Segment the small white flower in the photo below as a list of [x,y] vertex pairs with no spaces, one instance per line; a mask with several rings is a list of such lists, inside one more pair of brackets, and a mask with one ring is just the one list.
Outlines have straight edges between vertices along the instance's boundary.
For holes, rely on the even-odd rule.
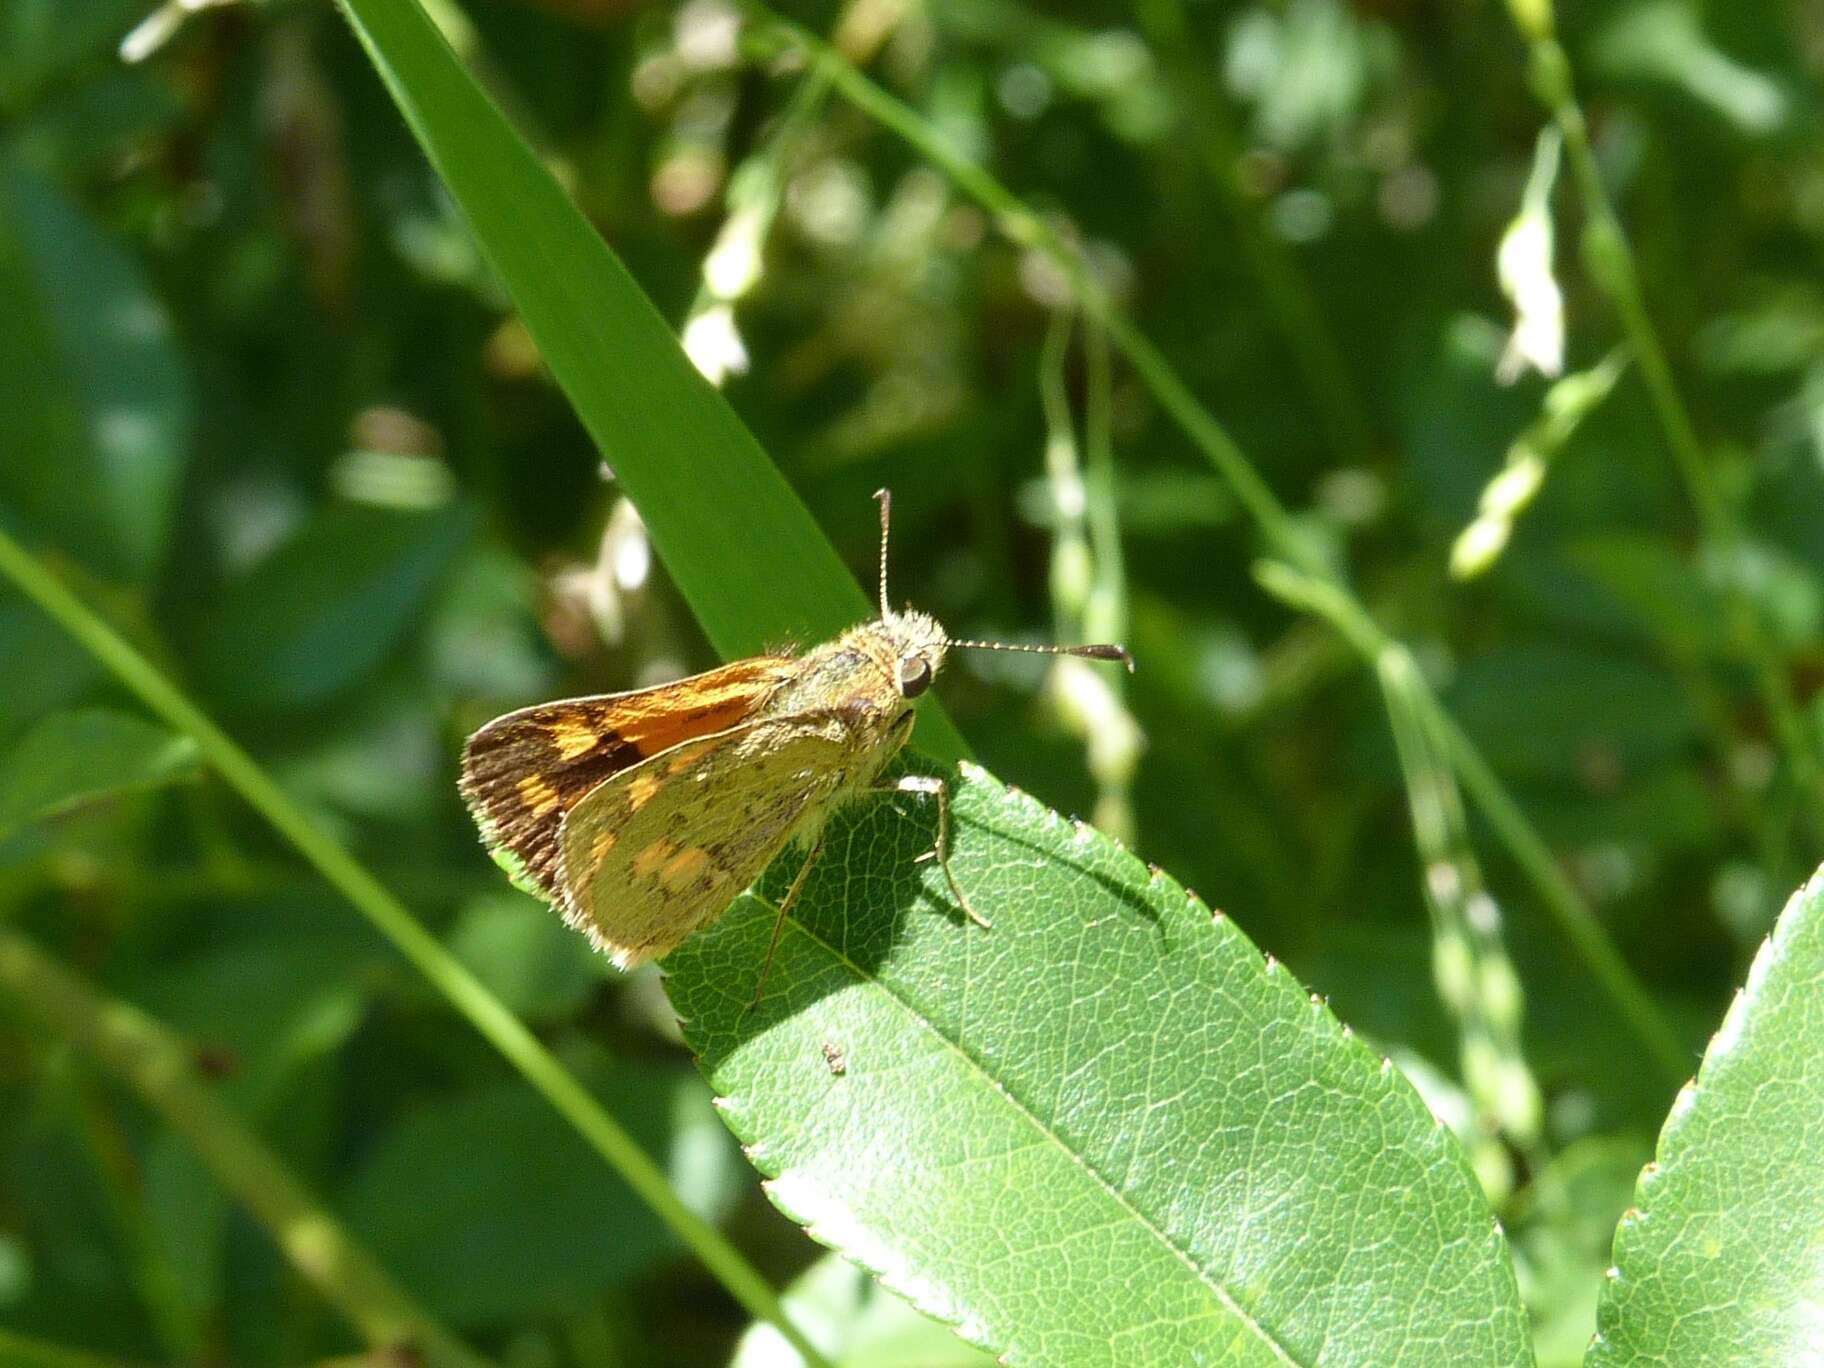
[[694,315],[687,323],[682,336],[682,345],[693,365],[714,385],[720,387],[730,375],[746,374],[749,364],[749,357],[737,327],[732,306],[722,302]]
[[1520,212],[1503,235],[1497,254],[1497,274],[1502,289],[1514,305],[1516,322],[1496,373],[1503,384],[1515,382],[1528,366],[1545,376],[1555,378],[1563,372],[1564,334],[1563,295],[1553,273],[1554,232],[1549,201],[1558,168],[1561,139],[1556,128],[1549,127],[1541,132]]

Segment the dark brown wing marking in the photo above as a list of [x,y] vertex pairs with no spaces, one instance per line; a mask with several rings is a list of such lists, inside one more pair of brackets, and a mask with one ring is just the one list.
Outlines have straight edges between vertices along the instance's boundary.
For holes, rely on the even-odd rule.
[[464,747],[459,786],[490,852],[519,886],[561,908],[563,904],[558,832],[565,815],[599,784],[645,759],[697,737],[730,729],[752,716],[785,677],[789,657],[763,656],[741,660],[708,672],[646,690],[557,701],[523,709],[493,720],[470,737]]

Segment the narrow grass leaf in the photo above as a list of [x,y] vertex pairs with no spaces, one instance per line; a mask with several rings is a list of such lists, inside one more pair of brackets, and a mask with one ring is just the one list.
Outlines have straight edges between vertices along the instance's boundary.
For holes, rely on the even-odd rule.
[[[861,590],[796,496],[726,401],[691,365],[666,320],[450,50],[415,0],[343,0],[343,8],[415,135],[465,216],[553,374],[645,521],[655,546],[708,636],[725,658],[755,654],[783,640],[822,639],[873,614]],[[920,744],[941,756],[961,755],[963,743],[938,709],[925,709],[921,718]]]

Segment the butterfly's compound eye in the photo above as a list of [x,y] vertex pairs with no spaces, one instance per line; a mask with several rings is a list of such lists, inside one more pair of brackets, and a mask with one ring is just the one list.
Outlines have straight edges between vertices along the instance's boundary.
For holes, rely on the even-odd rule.
[[929,688],[934,673],[929,661],[919,655],[900,660],[898,671],[898,688],[903,697],[909,699],[916,698]]

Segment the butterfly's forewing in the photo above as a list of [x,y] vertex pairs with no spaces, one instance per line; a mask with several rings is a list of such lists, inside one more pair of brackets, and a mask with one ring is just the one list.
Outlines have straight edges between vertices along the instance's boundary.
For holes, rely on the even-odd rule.
[[762,720],[690,742],[645,762],[596,787],[565,819],[561,836],[565,884],[574,896],[565,916],[624,969],[662,955],[716,916],[755,879],[806,824],[815,821],[871,755],[867,738],[834,712]]
[[460,786],[491,854],[519,886],[561,908],[565,905],[558,840],[563,818],[604,781],[692,739],[728,730],[749,719],[788,675],[790,657],[760,655],[651,689],[549,702],[499,717],[468,738],[462,760]]

